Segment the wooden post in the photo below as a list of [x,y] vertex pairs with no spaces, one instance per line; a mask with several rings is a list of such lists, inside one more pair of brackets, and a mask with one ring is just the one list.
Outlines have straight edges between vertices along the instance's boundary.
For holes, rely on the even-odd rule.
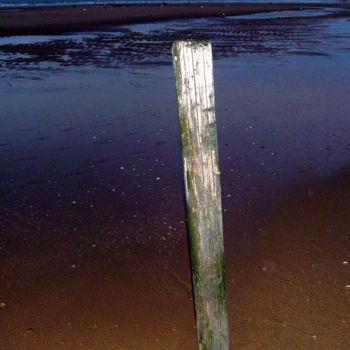
[[189,235],[193,288],[198,340],[199,350],[229,350],[228,323],[226,305],[223,246],[223,233],[220,176],[218,165],[217,137],[216,130],[211,44],[207,42],[189,41],[174,42],[172,50],[177,96],[179,125],[180,129],[187,208],[188,230]]

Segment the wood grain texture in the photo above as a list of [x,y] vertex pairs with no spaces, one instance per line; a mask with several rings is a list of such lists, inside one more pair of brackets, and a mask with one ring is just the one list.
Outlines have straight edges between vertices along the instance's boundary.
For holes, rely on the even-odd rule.
[[187,41],[185,42],[175,42],[173,46],[173,60],[175,76],[178,107],[178,112],[183,161],[185,189],[187,205],[188,229],[190,245],[193,289],[194,294],[199,350],[205,350],[229,350],[228,327],[226,304],[223,247],[223,231],[221,197],[220,174],[218,166],[218,158],[213,79],[212,56],[211,44],[207,42]]

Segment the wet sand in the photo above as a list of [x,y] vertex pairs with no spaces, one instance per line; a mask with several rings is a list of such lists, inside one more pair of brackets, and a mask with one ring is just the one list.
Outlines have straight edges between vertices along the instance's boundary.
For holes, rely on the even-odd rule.
[[[1,326],[3,336],[0,342],[3,349],[115,349],[197,349],[185,239],[181,229],[182,243],[172,251],[174,255],[164,260],[160,251],[166,245],[161,240],[152,247],[143,248],[119,245],[119,249],[112,248],[102,251],[98,245],[62,243],[49,248],[38,241],[38,237],[23,235],[27,238],[24,244],[25,254],[14,251],[14,256],[1,259],[2,271],[1,277],[2,295],[7,304],[1,311],[2,315]],[[340,177],[314,187],[314,197],[306,198],[303,189],[283,204],[283,209],[277,212],[260,227],[260,238],[233,258],[230,254],[230,245],[226,243],[227,291],[231,346],[237,349],[348,349],[350,321],[349,312],[349,265],[350,223],[348,213],[349,184],[350,176],[345,174]],[[28,253],[35,246],[43,252]]]
[[115,24],[149,22],[159,20],[179,19],[180,18],[217,17],[276,11],[291,10],[298,10],[312,8],[318,5],[282,4],[230,4],[226,5],[200,4],[180,5],[176,4],[158,5],[149,5],[104,6],[81,6],[57,8],[30,9],[20,10],[4,10],[0,11],[0,35],[26,34],[43,33],[53,33],[77,31],[82,30],[93,30],[98,27]]
[[193,36],[212,39],[214,51],[214,69],[220,164],[222,179],[227,294],[231,347],[235,349],[348,349],[350,342],[350,262],[349,175],[350,125],[348,114],[350,107],[349,21],[347,17],[330,18],[330,14],[304,11],[282,19],[283,13],[260,16],[219,19],[203,19],[109,27],[101,31],[71,35],[3,38],[0,42],[0,90],[3,97],[0,120],[0,348],[5,350],[92,349],[192,349],[197,349],[187,244],[182,176],[173,76],[169,49],[173,39]]

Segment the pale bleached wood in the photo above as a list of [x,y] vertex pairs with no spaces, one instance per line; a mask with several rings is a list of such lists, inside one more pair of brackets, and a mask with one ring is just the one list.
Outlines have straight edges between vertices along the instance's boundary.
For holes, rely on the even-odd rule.
[[175,42],[172,48],[178,108],[178,114],[181,140],[189,235],[191,259],[192,276],[199,350],[229,350],[228,326],[226,306],[223,246],[223,233],[220,176],[218,165],[217,137],[215,115],[212,58],[211,44],[207,42],[189,41]]

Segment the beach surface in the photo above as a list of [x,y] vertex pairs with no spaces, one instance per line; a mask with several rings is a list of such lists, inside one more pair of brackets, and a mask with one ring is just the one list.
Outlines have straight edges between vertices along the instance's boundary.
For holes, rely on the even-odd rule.
[[222,17],[235,15],[288,10],[297,10],[317,7],[317,4],[313,5],[289,4],[255,4],[226,4],[222,5],[214,4],[186,4],[148,5],[92,6],[70,6],[58,8],[51,8],[16,10],[0,10],[0,35],[26,34],[43,33],[51,33],[87,30],[92,30],[105,25],[141,22],[149,22],[159,20],[165,20],[179,18],[218,17]]
[[186,227],[183,180],[174,79],[171,61],[171,45],[174,40],[193,38],[211,40],[213,47],[216,109],[223,207],[227,299],[231,348],[239,350],[312,350],[349,350],[350,338],[350,118],[350,21],[346,11],[334,7],[212,18],[180,19],[158,22],[104,26],[99,29],[51,35],[22,35],[0,37],[0,350],[196,350],[197,346]]

